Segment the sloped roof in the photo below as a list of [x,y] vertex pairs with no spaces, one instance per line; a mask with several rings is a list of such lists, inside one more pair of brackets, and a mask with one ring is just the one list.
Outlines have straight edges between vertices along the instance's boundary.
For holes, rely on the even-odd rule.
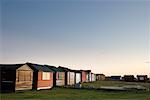
[[55,72],[65,72],[63,69],[55,67],[56,66],[44,65],[45,66],[49,68]]
[[25,64],[0,64],[0,70],[15,70],[24,65]]
[[99,75],[106,76],[104,74],[97,74],[95,75]]
[[74,71],[66,67],[59,66],[58,68],[64,70],[65,72],[72,71]]
[[[77,72],[77,70],[71,69],[70,69],[66,67],[59,66],[58,68],[59,68],[67,72]],[[78,70],[78,72],[81,72],[81,70]]]
[[80,70],[86,72],[91,72],[91,70]]
[[147,77],[147,75],[137,75],[137,77]]
[[76,73],[81,73],[83,71],[79,70],[70,70]]
[[120,76],[110,76],[113,77],[122,77]]
[[54,71],[43,65],[30,63],[26,63],[29,67],[36,71],[51,72],[55,72]]

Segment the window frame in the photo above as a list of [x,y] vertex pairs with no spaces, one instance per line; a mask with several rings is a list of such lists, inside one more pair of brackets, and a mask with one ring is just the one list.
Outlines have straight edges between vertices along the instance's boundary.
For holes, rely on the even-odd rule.
[[50,72],[42,72],[42,80],[50,80],[51,79],[50,76]]

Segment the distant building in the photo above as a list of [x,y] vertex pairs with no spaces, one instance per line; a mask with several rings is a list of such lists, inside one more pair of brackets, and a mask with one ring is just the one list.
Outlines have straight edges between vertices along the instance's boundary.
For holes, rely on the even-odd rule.
[[121,76],[111,76],[111,80],[114,81],[120,81],[121,80]]
[[105,79],[107,81],[111,81],[111,77],[110,76],[106,76]]
[[89,82],[89,73],[92,71],[90,70],[80,70],[81,72],[81,76],[82,76],[81,80],[82,84],[84,82]]
[[105,79],[105,75],[103,74],[96,74],[96,80],[99,81],[104,81]]
[[91,74],[91,80],[92,82],[96,81],[96,74],[92,73]]
[[135,80],[134,75],[124,75],[123,79],[125,80],[123,81],[130,82],[134,82]]
[[148,76],[146,75],[137,75],[137,80],[140,82],[144,82],[148,81]]

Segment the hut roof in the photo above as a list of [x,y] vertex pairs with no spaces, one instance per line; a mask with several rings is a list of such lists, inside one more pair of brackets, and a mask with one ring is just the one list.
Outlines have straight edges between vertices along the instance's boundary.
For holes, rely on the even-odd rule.
[[137,75],[137,77],[147,77],[147,75]]
[[97,74],[95,75],[99,75],[106,76],[104,74]]
[[120,78],[122,76],[110,76],[112,77],[116,77]]
[[134,75],[124,75],[124,77],[134,77]]
[[45,66],[54,71],[55,72],[65,72],[63,69],[55,67],[56,66],[44,65]]
[[91,72],[91,70],[79,70],[82,71],[87,72]]
[[58,68],[63,70],[66,71],[70,71],[70,69],[65,67],[59,66]]
[[73,72],[75,71],[66,67],[59,66],[58,68],[59,68],[67,72]]
[[24,65],[25,64],[0,64],[0,70],[15,70]]
[[25,63],[34,70],[37,71],[49,72],[53,72],[54,71],[49,68],[43,65],[30,63]]

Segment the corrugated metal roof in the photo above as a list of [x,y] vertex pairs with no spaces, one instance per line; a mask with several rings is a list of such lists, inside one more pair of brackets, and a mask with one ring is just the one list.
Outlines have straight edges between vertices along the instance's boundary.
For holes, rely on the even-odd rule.
[[47,67],[43,65],[36,64],[30,63],[25,63],[34,70],[39,71],[49,72],[53,72],[53,70],[52,70]]

